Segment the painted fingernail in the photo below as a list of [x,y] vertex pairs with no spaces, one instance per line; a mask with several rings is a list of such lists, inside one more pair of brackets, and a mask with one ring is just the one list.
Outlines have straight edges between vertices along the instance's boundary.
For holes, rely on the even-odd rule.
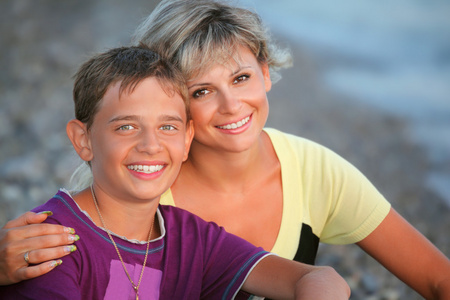
[[37,213],[38,214],[46,214],[48,216],[52,216],[53,214],[53,212],[49,211],[42,211]]
[[69,241],[72,242],[78,241],[80,238],[78,235],[72,235],[70,236],[69,237]]
[[77,250],[77,247],[74,245],[69,245],[71,246],[66,246],[65,245],[64,250],[66,253],[70,253],[73,252]]
[[64,232],[71,234],[75,234],[75,230],[73,228],[69,227],[65,227],[64,230]]
[[55,267],[60,265],[62,264],[62,260],[60,259],[59,259],[55,261],[52,261],[48,264],[50,264],[49,267],[51,268],[55,268]]

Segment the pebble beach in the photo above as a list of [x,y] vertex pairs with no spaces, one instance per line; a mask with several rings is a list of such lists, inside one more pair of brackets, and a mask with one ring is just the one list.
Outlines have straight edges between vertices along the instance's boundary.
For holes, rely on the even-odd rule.
[[[72,88],[72,77],[81,62],[94,53],[110,48],[129,44],[131,35],[138,24],[156,6],[157,1],[99,1],[3,0],[0,4],[0,226],[28,210],[43,203],[53,196],[59,187],[68,187],[70,176],[80,161],[72,149],[65,132],[66,122],[73,117]],[[450,207],[440,194],[427,185],[427,175],[435,169],[450,175],[450,166],[435,165],[430,159],[426,149],[411,136],[409,123],[400,117],[388,114],[367,103],[337,92],[323,84],[323,73],[332,65],[341,63],[348,58],[337,55],[318,54],[292,41],[290,37],[277,33],[274,38],[291,49],[295,66],[281,72],[282,78],[269,92],[270,114],[267,126],[304,137],[325,145],[351,162],[368,177],[398,212],[449,257],[450,253]],[[392,275],[355,245],[333,246],[321,244],[317,264],[334,266],[352,287],[352,299],[386,300],[422,298]]]

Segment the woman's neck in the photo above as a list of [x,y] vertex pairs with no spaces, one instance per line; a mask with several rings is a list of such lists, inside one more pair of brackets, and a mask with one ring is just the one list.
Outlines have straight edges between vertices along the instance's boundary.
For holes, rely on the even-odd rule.
[[270,138],[263,132],[257,142],[251,148],[241,152],[232,152],[218,151],[193,142],[190,152],[189,158],[183,165],[179,176],[193,176],[208,186],[218,190],[243,190],[248,190],[248,185],[253,183],[255,178],[259,177],[265,168],[265,162],[269,160],[268,156],[273,152],[267,150],[269,146],[272,149]]

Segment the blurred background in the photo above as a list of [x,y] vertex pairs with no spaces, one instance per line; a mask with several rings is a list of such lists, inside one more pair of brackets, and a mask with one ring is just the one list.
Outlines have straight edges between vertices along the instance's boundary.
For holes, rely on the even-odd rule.
[[[330,0],[306,1],[241,0],[233,2],[257,11],[269,27],[279,44],[291,49],[295,67],[282,71],[282,80],[274,85],[269,97],[271,111],[268,126],[311,139],[330,148],[357,166],[375,185],[401,214],[449,257],[450,249],[450,3],[443,0],[420,1],[416,0],[367,1],[347,0],[337,3]],[[79,162],[65,134],[65,124],[73,117],[72,90],[72,77],[81,62],[96,52],[128,44],[135,28],[159,1],[18,0],[2,0],[0,7],[0,225],[49,199],[59,187],[68,186],[68,179]],[[336,246],[320,245],[318,263],[332,265],[346,278],[352,288],[352,299],[422,299],[356,246]]]

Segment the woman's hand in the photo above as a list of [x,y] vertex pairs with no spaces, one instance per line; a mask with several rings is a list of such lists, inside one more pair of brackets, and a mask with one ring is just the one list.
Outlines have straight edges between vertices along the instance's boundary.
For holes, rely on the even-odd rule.
[[[48,272],[58,265],[58,258],[62,257],[76,250],[76,247],[70,245],[80,238],[75,233],[73,229],[59,225],[49,224],[41,224],[52,212],[45,212],[39,213],[27,212],[19,217],[6,223],[4,227],[0,230],[0,285],[9,285],[24,280],[40,276]],[[28,264],[25,260],[25,253],[28,253]]]

